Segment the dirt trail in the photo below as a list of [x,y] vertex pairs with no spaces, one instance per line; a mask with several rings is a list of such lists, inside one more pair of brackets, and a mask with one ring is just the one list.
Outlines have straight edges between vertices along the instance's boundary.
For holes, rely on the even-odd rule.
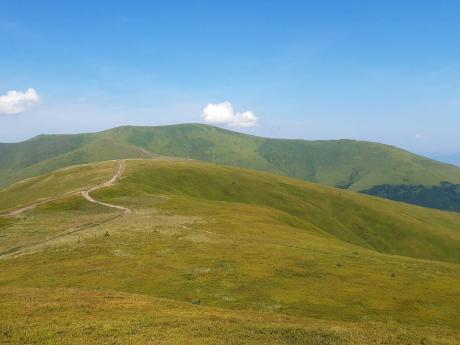
[[90,197],[90,193],[99,189],[108,187],[114,185],[122,176],[125,169],[125,161],[119,161],[117,172],[110,180],[106,182],[93,187],[85,191],[74,191],[65,193],[59,196],[50,198],[3,214],[0,214],[0,216],[14,216],[40,205],[63,198],[67,196],[80,194],[89,202],[120,210],[122,212],[108,219],[103,220],[99,222],[88,224],[70,229],[50,236],[42,240],[25,244],[8,249],[0,252],[0,258],[16,253],[24,249],[43,244],[49,241],[69,235],[79,231],[100,225],[128,215],[132,212],[129,208],[102,202]]
[[58,196],[47,198],[45,199],[31,204],[14,210],[1,213],[0,212],[0,216],[6,216],[4,217],[14,216],[18,215],[34,208],[41,205],[64,198],[69,196],[76,195],[80,193],[80,191],[71,191]]
[[102,202],[94,199],[90,195],[90,193],[96,190],[107,187],[111,186],[117,182],[122,176],[125,169],[125,161],[119,161],[119,164],[117,172],[110,180],[100,185],[95,186],[86,191],[82,191],[81,194],[84,198],[90,202],[102,205],[108,207],[117,209],[122,211],[121,216],[125,216],[131,213],[131,210],[125,207],[120,206]]

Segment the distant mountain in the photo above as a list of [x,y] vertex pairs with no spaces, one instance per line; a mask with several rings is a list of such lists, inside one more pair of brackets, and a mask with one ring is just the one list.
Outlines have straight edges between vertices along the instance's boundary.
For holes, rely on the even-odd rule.
[[174,156],[271,172],[305,180],[357,191],[367,190],[373,187],[387,184],[392,185],[421,185],[428,186],[437,185],[444,181],[456,184],[460,184],[460,168],[419,156],[392,146],[369,142],[350,140],[323,140],[317,141],[274,139],[248,135],[201,124],[182,124],[169,126],[145,127],[125,126],[90,134],[62,135],[41,135],[20,143],[0,144],[0,186],[5,186],[19,180],[48,172],[58,168],[77,164],[122,158],[146,158],[158,155]]

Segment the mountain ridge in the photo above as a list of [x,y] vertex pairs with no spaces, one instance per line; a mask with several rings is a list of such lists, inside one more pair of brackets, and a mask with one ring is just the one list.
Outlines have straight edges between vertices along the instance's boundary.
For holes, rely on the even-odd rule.
[[453,165],[445,164],[390,145],[350,139],[328,140],[283,139],[267,138],[233,131],[203,124],[194,123],[162,126],[120,126],[95,133],[40,135],[19,143],[8,143],[0,144],[0,186],[5,186],[22,179],[49,172],[58,168],[78,164],[114,159],[147,158],[158,155],[194,159],[209,162],[270,172],[304,180],[351,190],[361,191],[382,185],[418,185],[433,186],[445,182],[460,184],[460,168]]

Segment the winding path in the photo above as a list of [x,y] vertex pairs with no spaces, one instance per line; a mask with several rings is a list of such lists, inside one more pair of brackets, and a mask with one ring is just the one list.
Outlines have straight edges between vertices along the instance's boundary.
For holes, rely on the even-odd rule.
[[116,173],[107,182],[94,186],[87,190],[83,191],[74,191],[65,193],[61,195],[44,200],[0,215],[1,216],[15,216],[20,214],[33,208],[68,196],[80,194],[89,202],[120,210],[122,212],[110,218],[94,223],[72,228],[50,236],[42,240],[28,243],[5,250],[0,252],[0,258],[16,253],[24,249],[45,243],[49,241],[69,235],[79,231],[100,225],[128,215],[132,212],[130,209],[125,207],[98,201],[91,197],[90,193],[103,188],[110,187],[120,180],[124,172],[126,163],[121,159],[118,163],[118,168]]
[[129,215],[132,211],[128,208],[103,202],[96,200],[90,196],[90,193],[96,190],[107,187],[111,186],[117,182],[122,176],[125,169],[125,161],[119,161],[118,169],[115,175],[108,181],[100,185],[95,186],[86,191],[82,191],[81,194],[84,198],[90,202],[108,207],[117,209],[123,211],[118,217]]

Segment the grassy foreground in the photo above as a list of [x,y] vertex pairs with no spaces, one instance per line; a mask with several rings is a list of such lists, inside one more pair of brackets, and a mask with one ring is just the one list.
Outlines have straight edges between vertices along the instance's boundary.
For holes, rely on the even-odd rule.
[[456,344],[455,334],[434,328],[417,328],[402,326],[395,322],[380,323],[374,322],[338,322],[286,316],[271,312],[234,311],[200,306],[171,300],[154,298],[147,296],[101,291],[74,289],[44,289],[26,288],[22,289],[0,288],[0,339],[3,344],[132,344],[197,344],[262,344],[321,345],[354,344],[358,345],[377,344],[396,344],[400,345],[415,344]]
[[[46,241],[50,234],[83,224],[89,220],[110,217],[112,210],[71,197],[60,199],[16,217],[0,217],[0,244],[4,249],[20,242],[40,242],[14,254],[0,258],[0,343],[21,344],[88,344],[372,344],[456,344],[460,342],[460,272],[459,257],[460,215],[453,213],[435,211],[253,171],[187,161],[155,160],[128,160],[124,178],[116,185],[92,194],[96,199],[130,208],[134,213],[122,219]],[[94,176],[110,177],[114,170],[113,162],[88,167]],[[71,180],[73,167],[66,172]],[[59,190],[65,192],[65,184]]]

